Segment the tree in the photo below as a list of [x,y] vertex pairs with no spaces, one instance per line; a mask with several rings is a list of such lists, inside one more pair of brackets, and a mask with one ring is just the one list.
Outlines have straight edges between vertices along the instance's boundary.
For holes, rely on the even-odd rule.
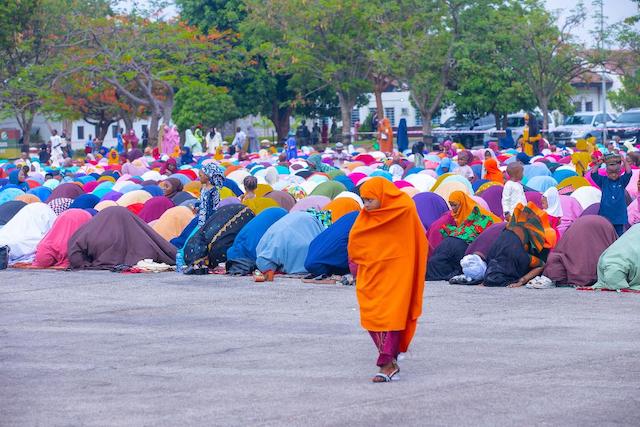
[[67,51],[67,65],[72,72],[87,72],[95,81],[100,79],[116,88],[117,92],[128,99],[128,103],[149,109],[151,117],[151,123],[149,127],[149,139],[156,142],[159,122],[170,123],[173,111],[175,90],[209,73],[214,73],[224,66],[223,54],[229,48],[225,35],[214,33],[205,36],[195,29],[179,22],[154,21],[134,16],[116,16],[93,21],[84,34],[84,44]]
[[192,82],[187,86],[180,89],[175,96],[175,104],[174,121],[180,130],[183,131],[196,124],[200,123],[207,127],[219,127],[226,122],[236,117],[238,113],[233,98],[229,95],[227,90],[213,86],[200,82]]
[[513,0],[510,9],[513,13],[509,17],[512,24],[510,29],[515,40],[519,40],[520,46],[512,52],[511,56],[503,59],[503,64],[512,66],[517,75],[532,91],[543,114],[543,128],[548,130],[548,112],[552,103],[561,104],[564,100],[554,99],[559,96],[567,97],[571,93],[570,84],[571,80],[584,72],[587,61],[582,53],[583,49],[573,42],[571,34],[572,30],[583,23],[585,18],[585,11],[580,8],[576,9],[559,28],[558,23],[558,18],[544,9],[540,2],[536,0],[529,0],[522,2]]
[[456,65],[454,52],[460,32],[458,22],[461,4],[454,0],[402,0],[397,2],[397,7],[394,11],[395,16],[387,22],[391,22],[387,32],[396,42],[397,57],[394,61],[396,65],[395,73],[398,78],[408,84],[411,94],[411,100],[422,116],[423,122],[422,128],[424,141],[428,148],[432,145],[432,116],[441,109],[444,97],[450,86],[453,71]]
[[519,80],[512,65],[504,64],[501,58],[509,58],[514,50],[519,48],[510,31],[510,25],[504,20],[511,13],[504,13],[509,6],[495,0],[481,0],[463,10],[460,15],[460,23],[461,32],[455,55],[457,65],[452,77],[452,89],[447,98],[447,102],[454,104],[457,113],[475,118],[490,114],[494,114],[497,129],[501,129],[505,123],[509,112],[534,109],[536,101],[528,87]]
[[621,77],[622,87],[618,91],[609,93],[608,98],[614,106],[620,109],[624,109],[637,108],[640,104],[640,68],[636,68],[636,70],[628,74]]
[[42,107],[58,74],[58,69],[52,65],[63,49],[69,48],[79,27],[78,23],[86,20],[90,14],[99,16],[108,13],[108,6],[105,0],[23,0],[0,3],[0,114],[15,116],[22,130],[25,144],[29,142],[34,117]]
[[351,113],[358,100],[358,96],[370,89],[371,85],[367,78],[370,73],[371,65],[368,54],[369,48],[367,35],[376,16],[380,12],[368,2],[361,0],[334,0],[318,2],[310,2],[303,0],[249,0],[249,21],[259,27],[276,27],[283,36],[267,45],[272,64],[278,64],[278,69],[287,70],[304,75],[318,84],[317,89],[330,88],[337,93],[343,125],[342,133],[344,142],[350,140]]

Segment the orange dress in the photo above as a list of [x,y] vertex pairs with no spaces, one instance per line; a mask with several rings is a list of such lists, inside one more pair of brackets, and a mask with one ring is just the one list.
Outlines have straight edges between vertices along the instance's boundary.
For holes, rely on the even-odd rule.
[[421,314],[428,248],[424,229],[421,223],[414,203],[410,197],[396,188],[394,184],[381,177],[373,177],[362,186],[360,193],[363,198],[378,199],[381,203],[381,208],[372,211],[362,210],[352,228],[349,236],[348,251],[349,257],[358,267],[356,291],[360,309],[361,326],[367,330],[375,332],[392,331],[400,331],[399,352],[406,352],[416,330],[417,320]]
[[393,129],[390,121],[388,118],[384,118],[378,125],[378,139],[380,150],[384,153],[393,153]]

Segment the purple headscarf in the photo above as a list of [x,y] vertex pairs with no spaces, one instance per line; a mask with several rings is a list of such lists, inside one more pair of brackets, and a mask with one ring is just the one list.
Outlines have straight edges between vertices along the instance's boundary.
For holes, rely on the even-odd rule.
[[173,202],[168,198],[164,196],[155,196],[145,202],[144,206],[140,212],[138,216],[148,223],[155,220],[159,219],[165,211],[175,206]]
[[480,197],[486,201],[492,213],[501,218],[503,218],[504,214],[502,206],[502,200],[503,186],[499,185],[495,185],[488,188],[481,193]]
[[439,195],[435,193],[426,192],[416,194],[413,198],[420,220],[427,231],[432,223],[442,216],[449,208],[445,200]]

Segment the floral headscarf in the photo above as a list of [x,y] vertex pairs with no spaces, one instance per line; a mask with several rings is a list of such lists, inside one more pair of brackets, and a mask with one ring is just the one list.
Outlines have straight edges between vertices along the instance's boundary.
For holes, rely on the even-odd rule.
[[213,187],[209,189],[202,189],[200,196],[200,201],[198,217],[198,224],[200,227],[204,225],[206,221],[214,212],[220,202],[220,189],[223,187],[225,178],[223,170],[219,166],[212,162],[202,166],[202,171],[208,178]]

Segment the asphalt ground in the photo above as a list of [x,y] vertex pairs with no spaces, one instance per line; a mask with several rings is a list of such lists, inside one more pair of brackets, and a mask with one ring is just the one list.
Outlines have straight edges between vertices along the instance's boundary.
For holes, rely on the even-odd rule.
[[533,290],[466,287],[430,282],[425,289],[424,312],[409,354],[401,362],[401,381],[374,385],[370,380],[375,372],[376,349],[361,325],[353,286],[306,284],[294,279],[277,278],[274,283],[256,284],[249,279],[220,276],[185,276],[172,273],[131,275],[106,272],[75,272],[7,270],[0,272],[0,426],[52,426],[301,425],[417,425],[578,425],[583,426],[640,425],[640,295],[576,291],[572,289]]

